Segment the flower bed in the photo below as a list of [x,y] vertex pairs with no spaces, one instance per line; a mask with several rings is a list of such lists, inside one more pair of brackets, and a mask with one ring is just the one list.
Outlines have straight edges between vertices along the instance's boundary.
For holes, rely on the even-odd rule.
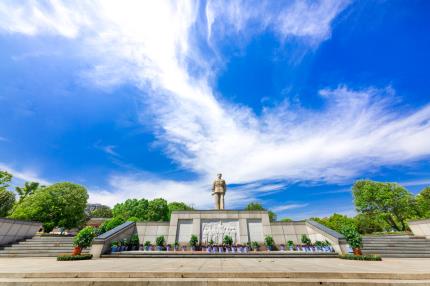
[[352,260],[373,261],[382,261],[382,259],[380,256],[376,255],[363,255],[359,256],[351,254],[347,254],[339,256],[341,259]]
[[59,256],[57,257],[57,261],[66,261],[83,260],[88,260],[92,259],[93,255],[91,254],[82,254],[80,255],[65,255]]

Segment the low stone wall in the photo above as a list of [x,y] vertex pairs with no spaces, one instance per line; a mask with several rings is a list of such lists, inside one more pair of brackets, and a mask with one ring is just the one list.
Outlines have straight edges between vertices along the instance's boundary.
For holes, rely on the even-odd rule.
[[0,218],[0,246],[7,245],[24,239],[33,237],[38,231],[42,226],[42,224],[38,222],[24,221],[4,218]]
[[283,244],[286,245],[290,239],[295,244],[302,244],[301,239],[303,235],[307,235],[311,240],[314,244],[317,241],[324,241],[326,240],[330,242],[337,253],[347,253],[348,249],[348,246],[342,235],[316,222],[311,220],[305,221],[277,222],[271,222],[271,228],[272,236],[274,240],[277,245]]
[[100,258],[101,255],[106,253],[110,251],[111,246],[111,242],[130,238],[136,231],[136,222],[126,222],[100,235],[94,239],[92,244],[90,253],[92,254],[94,258]]
[[145,241],[149,241],[153,244],[155,244],[157,236],[164,236],[166,240],[169,234],[169,229],[170,223],[168,222],[138,222],[136,223],[137,233],[139,238],[140,244],[144,244]]
[[430,239],[430,219],[426,219],[422,220],[418,220],[408,221],[408,223],[409,227],[415,236],[424,236],[429,239]]

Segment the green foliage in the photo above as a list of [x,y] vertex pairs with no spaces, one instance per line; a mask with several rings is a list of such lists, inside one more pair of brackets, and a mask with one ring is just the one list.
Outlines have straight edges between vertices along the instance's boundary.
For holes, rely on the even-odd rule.
[[6,189],[4,189],[0,187],[0,217],[4,217],[8,216],[14,205],[15,201],[15,197],[14,193],[11,192]]
[[153,200],[149,201],[148,207],[147,220],[150,221],[168,221],[169,219],[169,209],[167,203],[167,201],[161,198],[158,198]]
[[214,245],[214,241],[212,239],[208,242],[208,246],[209,244],[210,246]]
[[233,244],[233,240],[231,236],[225,235],[223,239],[223,244],[229,246],[231,246]]
[[249,211],[262,211],[266,210],[262,205],[261,203],[257,202],[252,202],[250,203],[246,206],[244,210]]
[[425,218],[430,218],[430,186],[425,188],[416,196],[416,198],[417,204],[419,209],[420,217]]
[[57,183],[45,188],[39,188],[32,194],[26,197],[19,203],[15,207],[11,216],[12,218],[39,221],[43,223],[45,232],[57,226],[62,228],[69,229],[76,227],[84,221],[85,215],[84,211],[87,203],[88,195],[85,188],[76,184],[66,182],[62,183]]
[[381,217],[395,230],[406,230],[407,228],[406,220],[417,215],[417,208],[415,200],[412,194],[400,185],[395,183],[384,183],[367,180],[356,181],[353,187],[354,202],[358,212]]
[[145,199],[129,199],[124,202],[115,205],[112,211],[114,217],[120,216],[127,220],[128,218],[133,217],[138,218],[138,221],[168,221],[170,216],[169,208],[166,200],[159,198],[149,201]]
[[288,218],[283,218],[279,220],[282,222],[289,222],[294,221],[292,219]]
[[12,209],[15,202],[15,197],[14,193],[8,190],[9,184],[12,179],[12,175],[5,171],[0,171],[0,217],[5,217],[9,214]]
[[113,214],[111,208],[107,206],[101,206],[90,213],[90,217],[93,218],[112,218]]
[[74,237],[74,241],[73,242],[74,246],[78,246],[82,248],[83,249],[91,246],[93,240],[96,236],[96,232],[94,227],[88,226],[78,232],[78,234]]
[[356,222],[354,218],[347,217],[347,216],[335,213],[334,214],[328,217],[322,218],[311,218],[314,220],[338,232],[340,232],[344,226],[347,226],[356,227]]
[[194,247],[198,245],[198,238],[197,236],[193,234],[193,236],[192,234],[189,242],[190,246],[193,246]]
[[266,236],[265,237],[265,245],[268,247],[272,247],[274,245],[274,241],[272,236],[268,235]]
[[169,212],[168,215],[169,221],[170,219],[171,213],[174,211],[182,211],[193,210],[193,208],[182,202],[172,202],[168,204],[168,208]]
[[351,248],[360,248],[362,244],[362,238],[361,236],[358,232],[355,227],[349,226],[345,226],[341,231]]
[[80,255],[74,255],[76,256],[70,255],[62,255],[57,257],[57,261],[65,261],[82,260],[88,260],[92,259],[93,255],[91,254],[82,254]]
[[140,221],[140,219],[136,217],[131,217],[127,219],[127,221],[132,222],[136,222]]
[[147,247],[151,246],[151,242],[149,241],[145,241],[144,246]]
[[130,217],[137,217],[141,220],[143,221],[147,220],[147,214],[149,201],[143,198],[139,200],[137,199],[127,199],[125,202],[116,204],[113,208],[112,211],[114,217],[120,216],[124,218],[124,219],[128,219]]
[[99,228],[99,234],[104,233],[124,223],[125,221],[122,217],[118,216],[110,219],[104,222]]
[[158,236],[156,239],[156,245],[159,246],[164,246],[165,242],[165,240],[164,236]]
[[[251,202],[246,206],[244,210],[249,211],[267,211],[267,209],[263,207],[261,203],[257,202]],[[270,221],[276,221],[277,217],[277,216],[274,212],[269,210],[268,213]]]
[[139,238],[137,234],[133,234],[130,239],[130,244],[134,246],[138,246],[139,244]]
[[258,249],[260,246],[260,244],[256,241],[252,241],[251,244],[252,249],[257,250],[258,250]]
[[348,260],[352,260],[369,261],[382,261],[382,259],[380,256],[376,255],[364,255],[358,256],[351,254],[343,254],[345,255],[340,255],[339,258]]
[[20,202],[28,196],[34,193],[39,187],[39,183],[35,182],[25,182],[24,187],[16,187],[15,189],[18,194],[20,198],[19,199]]
[[309,237],[305,234],[304,233],[301,237],[301,242],[305,245],[310,245],[311,243],[311,241]]
[[379,216],[375,215],[371,215],[367,213],[363,213],[359,214],[354,217],[359,233],[364,234],[369,234],[377,232],[382,232],[387,230],[391,228],[390,227],[384,219]]
[[288,247],[294,247],[294,242],[291,240],[290,239],[287,243]]

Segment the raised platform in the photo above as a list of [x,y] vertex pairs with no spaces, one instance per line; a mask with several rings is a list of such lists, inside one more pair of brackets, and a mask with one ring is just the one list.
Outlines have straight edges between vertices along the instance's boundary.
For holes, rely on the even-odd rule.
[[109,259],[67,262],[59,262],[52,258],[9,258],[0,260],[0,285],[60,285],[64,286],[75,285],[119,285],[124,286],[139,285],[164,286],[171,285],[216,286],[233,285],[237,286],[278,285],[394,285],[430,285],[430,259],[390,259],[380,262],[350,261],[338,259],[302,259],[254,258],[238,259],[222,258],[216,259],[202,258],[194,259],[191,264],[188,259],[177,258],[171,259],[148,258],[144,259]]
[[174,252],[172,251],[168,252],[164,251],[126,251],[124,252],[119,252],[110,254],[106,254],[101,256],[103,258],[337,258],[338,254],[334,253],[318,252],[300,252],[282,251],[260,252],[236,253],[210,253],[198,251],[190,252],[192,251],[178,251]]

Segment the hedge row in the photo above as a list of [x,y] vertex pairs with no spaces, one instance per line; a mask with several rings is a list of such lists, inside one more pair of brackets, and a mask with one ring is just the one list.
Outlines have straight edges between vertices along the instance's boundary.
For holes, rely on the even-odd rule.
[[65,261],[82,260],[87,260],[92,259],[93,255],[91,254],[82,254],[80,255],[65,255],[59,256],[57,257],[57,261]]
[[354,260],[372,261],[380,261],[382,260],[380,256],[376,255],[364,255],[358,256],[351,254],[345,254],[340,256],[341,259]]

